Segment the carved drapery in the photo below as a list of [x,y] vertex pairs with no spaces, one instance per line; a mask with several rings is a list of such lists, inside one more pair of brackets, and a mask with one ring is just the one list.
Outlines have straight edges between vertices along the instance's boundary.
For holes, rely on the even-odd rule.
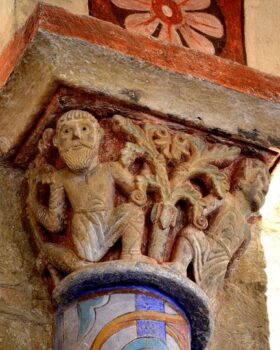
[[[194,282],[197,308],[201,302],[207,308],[207,300],[199,294],[205,292],[210,301],[214,302],[217,293],[223,285],[224,280],[245,250],[250,240],[249,217],[261,207],[269,184],[269,173],[266,165],[261,159],[261,155],[249,156],[243,153],[240,147],[208,138],[194,131],[190,133],[177,126],[154,119],[143,121],[135,120],[129,116],[115,115],[110,119],[97,120],[91,113],[80,110],[71,110],[59,117],[55,127],[45,129],[39,142],[37,154],[29,166],[26,175],[28,190],[25,209],[29,226],[37,252],[37,266],[42,273],[47,271],[55,288],[54,294],[58,295],[69,274],[75,276],[90,270],[98,272],[99,267],[105,268],[104,274],[112,275],[106,269],[112,269],[112,260],[115,264],[116,271],[124,265],[129,269],[132,264],[140,264],[144,270],[154,267],[173,276],[181,276],[188,289]],[[198,343],[197,348],[204,348],[210,333],[209,323],[200,343],[197,336],[202,331],[193,328],[196,319],[185,311],[191,326],[190,331]],[[132,280],[125,280],[124,285],[130,285]],[[185,295],[193,293],[185,290]],[[134,283],[139,284],[137,277]]]
[[[40,4],[23,30],[19,32],[2,57],[1,82],[7,84],[0,92],[1,118],[0,153],[8,163],[14,158],[13,165],[27,170],[23,185],[24,205],[23,216],[34,245],[38,270],[42,273],[51,293],[54,306],[56,348],[77,349],[99,345],[105,350],[124,350],[147,347],[157,349],[205,349],[211,334],[213,321],[218,325],[217,334],[223,349],[225,337],[235,347],[247,349],[249,343],[245,333],[259,346],[265,337],[264,296],[262,288],[257,284],[258,294],[252,293],[255,283],[250,270],[262,260],[250,257],[250,251],[256,250],[253,243],[241,264],[250,260],[250,268],[246,272],[250,279],[250,287],[242,281],[242,288],[250,290],[250,303],[231,282],[239,275],[238,271],[222,286],[225,279],[235,267],[250,239],[250,223],[267,190],[268,173],[279,156],[279,131],[273,127],[279,121],[279,80],[225,60],[184,48],[182,35],[177,47],[133,33],[95,18],[74,16],[58,8]],[[217,19],[213,37],[209,28],[199,36],[210,52],[215,47],[216,54],[243,61],[242,48],[235,45],[237,18],[241,12],[241,0],[224,6],[225,0],[203,2],[199,11],[212,22]],[[92,1],[95,11],[92,15],[123,26],[134,18],[136,1],[99,1]],[[172,1],[154,1],[155,8],[151,9],[152,2],[147,0],[144,17],[156,9],[158,19],[161,10],[166,22],[153,33],[156,38],[164,34],[169,15],[182,11],[182,4],[171,7]],[[13,260],[6,237],[15,230],[14,218],[19,212],[16,207],[10,211],[9,200],[4,211],[10,230],[3,235],[4,256]],[[35,314],[38,295],[26,287]],[[212,306],[216,299],[223,312],[213,313]],[[183,18],[200,17],[199,13],[192,14],[189,7]],[[128,12],[124,7],[133,2],[134,11]],[[30,274],[35,277],[32,260],[30,260]],[[179,38],[171,30],[168,39]],[[101,9],[107,7],[106,15],[100,17]],[[12,260],[22,274],[21,265]],[[224,306],[225,294],[230,303]],[[31,349],[39,344],[32,341]],[[23,287],[19,282],[15,291]],[[20,229],[17,237],[23,238]],[[19,306],[17,313],[23,315]]]

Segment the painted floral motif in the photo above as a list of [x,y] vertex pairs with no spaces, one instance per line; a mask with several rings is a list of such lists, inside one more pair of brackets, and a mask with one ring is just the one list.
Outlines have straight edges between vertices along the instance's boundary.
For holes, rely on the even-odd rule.
[[178,45],[183,45],[186,43],[188,47],[207,53],[215,54],[215,47],[208,37],[220,38],[224,35],[224,30],[220,21],[214,16],[204,12],[200,12],[200,10],[206,10],[211,4],[211,0],[111,0],[112,3],[122,9],[137,11],[142,11],[127,16],[125,20],[125,28],[132,32],[139,33],[149,36],[153,35],[159,27],[160,28],[158,38],[163,41]]

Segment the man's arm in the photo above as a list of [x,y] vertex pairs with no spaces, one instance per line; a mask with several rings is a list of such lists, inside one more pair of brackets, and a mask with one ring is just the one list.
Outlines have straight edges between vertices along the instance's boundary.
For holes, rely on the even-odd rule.
[[29,191],[28,202],[32,211],[37,219],[48,231],[53,232],[59,232],[64,228],[65,224],[66,205],[65,194],[62,182],[60,180],[58,174],[54,173],[42,175],[39,182],[49,185],[50,190],[49,201],[48,206],[44,206],[39,202],[37,197],[38,191],[38,181],[37,176],[34,178],[32,175],[29,179]]
[[112,162],[108,164],[109,166],[110,171],[114,179],[116,184],[127,194],[131,194],[135,189],[135,177],[129,172],[127,168],[123,167],[119,162]]

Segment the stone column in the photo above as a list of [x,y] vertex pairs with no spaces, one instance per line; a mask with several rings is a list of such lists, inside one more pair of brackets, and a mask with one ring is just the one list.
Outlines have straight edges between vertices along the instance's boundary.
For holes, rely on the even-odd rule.
[[[263,202],[269,185],[270,171],[277,161],[280,142],[279,129],[273,127],[279,120],[280,89],[278,80],[216,57],[169,45],[127,32],[113,25],[93,18],[76,16],[57,8],[41,4],[21,34],[14,40],[18,51],[14,52],[13,61],[18,63],[10,77],[11,67],[1,68],[1,81],[7,83],[0,92],[0,153],[9,166],[24,169],[22,185],[22,214],[26,232],[34,249],[34,261],[49,291],[54,308],[54,349],[138,350],[136,349],[205,350],[212,335],[220,299],[220,294],[251,241],[251,225]],[[245,340],[239,350],[249,348]],[[218,328],[228,327],[219,321]],[[236,339],[232,349],[239,346]],[[257,325],[250,335],[259,330]],[[243,325],[246,317],[242,314]]]
[[208,339],[211,329],[208,305],[206,296],[192,283],[183,279],[179,279],[177,274],[146,263],[132,263],[120,262],[102,263],[97,268],[86,268],[69,276],[55,291],[55,301],[59,305],[56,315],[55,349],[126,349],[173,349],[203,349]]

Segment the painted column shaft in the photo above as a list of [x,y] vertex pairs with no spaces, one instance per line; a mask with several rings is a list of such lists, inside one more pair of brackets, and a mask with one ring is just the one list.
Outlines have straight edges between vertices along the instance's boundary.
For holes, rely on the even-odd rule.
[[191,335],[189,323],[182,310],[170,299],[152,289],[131,287],[119,288],[115,288],[86,294],[59,310],[57,316],[57,329],[55,350],[138,350],[142,349],[157,350],[191,350]]

